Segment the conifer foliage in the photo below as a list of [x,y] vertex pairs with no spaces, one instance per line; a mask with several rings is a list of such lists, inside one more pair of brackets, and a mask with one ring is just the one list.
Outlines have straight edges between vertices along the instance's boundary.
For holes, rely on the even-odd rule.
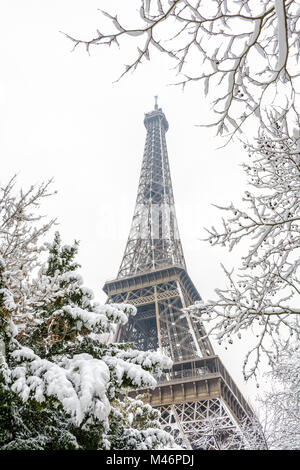
[[157,385],[152,373],[160,374],[162,369],[170,367],[171,361],[157,352],[142,352],[131,349],[130,345],[110,343],[108,339],[115,331],[118,324],[126,323],[129,315],[135,315],[135,307],[124,304],[114,304],[100,305],[93,301],[93,292],[84,287],[75,258],[78,248],[77,241],[71,246],[61,244],[60,236],[56,232],[53,244],[46,245],[49,252],[48,261],[41,266],[37,276],[27,276],[22,292],[26,294],[26,314],[23,301],[21,313],[19,298],[20,290],[15,288],[12,282],[8,288],[10,274],[4,257],[0,258],[0,449],[34,449],[38,450],[73,449],[143,449],[166,448],[174,445],[173,438],[160,428],[158,412],[141,400],[128,397],[127,388],[152,387]]

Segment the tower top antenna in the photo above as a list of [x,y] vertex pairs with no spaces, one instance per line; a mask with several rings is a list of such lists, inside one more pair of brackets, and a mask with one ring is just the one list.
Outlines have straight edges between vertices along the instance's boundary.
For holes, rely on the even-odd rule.
[[158,108],[158,102],[157,104],[158,96],[156,95],[154,96],[155,100],[155,105],[154,109],[157,110]]

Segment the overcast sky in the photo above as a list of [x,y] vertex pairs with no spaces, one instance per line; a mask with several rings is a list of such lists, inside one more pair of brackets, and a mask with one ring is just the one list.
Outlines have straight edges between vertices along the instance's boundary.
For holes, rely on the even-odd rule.
[[[224,286],[224,278],[220,265],[221,261],[229,268],[239,263],[240,253],[228,254],[225,249],[211,247],[200,239],[205,237],[204,227],[219,224],[221,214],[210,203],[223,204],[238,201],[245,189],[245,178],[239,165],[245,156],[237,143],[218,150],[223,142],[215,138],[213,130],[195,126],[209,117],[209,102],[205,100],[198,85],[189,86],[184,92],[178,87],[168,85],[176,81],[171,67],[175,65],[154,53],[152,61],[146,63],[118,83],[113,83],[119,76],[127,59],[123,50],[96,47],[87,54],[83,48],[71,52],[73,46],[60,31],[90,40],[101,21],[100,8],[113,12],[119,10],[128,18],[137,1],[126,2],[118,0],[2,0],[0,24],[0,51],[1,65],[0,88],[0,124],[1,184],[17,172],[19,184],[23,187],[54,177],[53,189],[59,192],[43,206],[42,211],[50,217],[57,217],[64,243],[71,243],[74,238],[80,240],[79,260],[86,285],[94,290],[96,297],[104,302],[105,296],[101,289],[106,280],[116,277],[129,232],[135,201],[146,133],[143,123],[144,113],[153,110],[155,94],[159,96],[159,102],[169,122],[167,141],[178,223],[189,274],[204,300],[213,297],[215,288]],[[245,395],[252,403],[257,392],[254,384],[244,384],[240,373],[245,349],[244,340],[235,343],[226,351],[216,345],[216,350]]]

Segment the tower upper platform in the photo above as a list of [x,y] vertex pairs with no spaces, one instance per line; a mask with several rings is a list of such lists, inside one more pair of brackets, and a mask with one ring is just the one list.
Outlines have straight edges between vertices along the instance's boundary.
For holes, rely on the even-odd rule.
[[159,122],[166,133],[168,131],[169,125],[164,113],[163,114],[162,108],[158,108],[148,113],[145,113],[144,124],[147,130],[148,130],[149,126],[154,122]]

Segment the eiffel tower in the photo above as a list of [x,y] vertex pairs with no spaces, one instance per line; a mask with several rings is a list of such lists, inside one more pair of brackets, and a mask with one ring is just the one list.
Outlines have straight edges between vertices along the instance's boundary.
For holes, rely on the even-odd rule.
[[147,132],[137,197],[131,228],[121,265],[116,279],[106,282],[103,289],[108,296],[108,301],[134,304],[138,310],[136,316],[131,317],[126,325],[120,327],[114,339],[118,342],[132,342],[135,348],[142,350],[160,350],[172,358],[173,368],[158,379],[158,386],[153,390],[139,390],[139,393],[145,393],[146,399],[152,406],[159,409],[164,429],[172,433],[177,443],[187,449],[197,448],[197,441],[201,436],[204,418],[215,417],[226,435],[227,430],[238,428],[243,420],[254,416],[251,409],[214,350],[199,317],[192,316],[183,309],[201,300],[199,293],[188,275],[177,224],[165,135],[168,129],[168,122],[155,97],[155,106],[153,111],[145,114],[144,122]]

